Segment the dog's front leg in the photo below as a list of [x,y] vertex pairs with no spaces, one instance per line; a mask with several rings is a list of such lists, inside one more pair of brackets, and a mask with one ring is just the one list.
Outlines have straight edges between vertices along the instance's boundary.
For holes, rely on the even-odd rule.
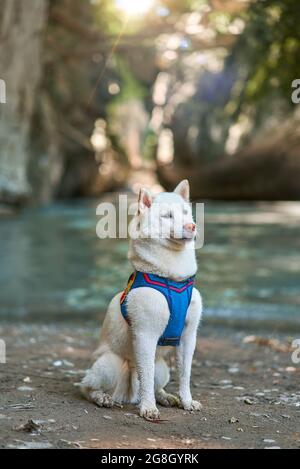
[[190,382],[192,362],[196,341],[196,334],[188,334],[188,331],[186,330],[183,335],[180,345],[177,350],[177,361],[179,373],[179,395],[181,403],[183,409],[191,411],[192,410],[201,410],[201,403],[193,400],[190,389]]
[[133,347],[140,388],[140,415],[147,419],[155,419],[159,418],[159,413],[156,405],[154,384],[155,368],[155,359],[157,344],[160,337],[165,329],[169,319],[169,309],[167,301],[161,293],[151,288],[143,287],[131,291],[128,297],[127,302],[127,306],[131,323]]
[[134,348],[138,375],[140,386],[140,416],[151,420],[159,418],[159,412],[156,406],[154,387],[155,357],[157,342],[157,338],[150,337],[142,333],[138,333],[134,340]]
[[190,384],[192,364],[193,357],[196,345],[197,330],[201,316],[202,308],[202,303],[200,295],[198,291],[194,289],[192,301],[188,311],[186,325],[181,339],[181,343],[177,350],[177,363],[179,374],[179,395],[182,407],[186,410],[192,411],[193,410],[201,410],[202,406],[200,402],[193,400],[191,395]]

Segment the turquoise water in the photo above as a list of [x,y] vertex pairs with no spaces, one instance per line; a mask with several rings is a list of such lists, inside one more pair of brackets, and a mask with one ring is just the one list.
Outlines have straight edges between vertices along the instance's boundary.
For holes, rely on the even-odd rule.
[[[17,317],[43,319],[66,319],[95,317],[103,312],[112,296],[123,288],[131,270],[127,260],[127,240],[99,240],[96,235],[96,208],[98,200],[55,204],[46,208],[27,208],[15,217],[0,218],[0,317],[13,319]],[[205,203],[205,243],[203,248],[197,251],[199,270],[197,282],[204,298],[205,317],[209,320],[231,323],[261,321],[277,327],[287,325],[300,327],[300,229],[300,203],[262,203],[258,204],[218,203]]]

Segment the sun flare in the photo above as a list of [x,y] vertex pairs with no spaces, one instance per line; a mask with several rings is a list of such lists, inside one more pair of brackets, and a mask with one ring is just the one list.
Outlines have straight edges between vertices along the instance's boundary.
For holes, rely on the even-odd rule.
[[124,11],[127,14],[131,16],[140,15],[146,14],[151,8],[153,6],[154,0],[116,0],[116,5],[119,9]]

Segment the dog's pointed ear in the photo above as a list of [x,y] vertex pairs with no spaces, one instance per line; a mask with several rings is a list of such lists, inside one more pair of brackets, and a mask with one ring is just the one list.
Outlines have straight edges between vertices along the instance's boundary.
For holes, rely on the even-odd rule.
[[152,204],[152,196],[150,192],[147,189],[143,188],[140,191],[139,195],[138,204],[138,214],[146,212],[144,211],[150,208]]
[[179,195],[187,202],[189,202],[190,198],[190,188],[189,181],[187,180],[183,180],[176,188],[174,191],[175,193]]

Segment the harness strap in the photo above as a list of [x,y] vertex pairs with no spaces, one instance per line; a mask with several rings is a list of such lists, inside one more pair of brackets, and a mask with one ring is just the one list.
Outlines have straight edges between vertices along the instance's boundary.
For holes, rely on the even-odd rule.
[[170,314],[169,322],[162,336],[159,340],[158,345],[165,346],[177,346],[179,345],[184,326],[188,308],[190,304],[191,300],[195,277],[192,277],[187,280],[182,282],[178,282],[152,274],[135,271],[129,278],[127,286],[121,297],[120,302],[122,315],[130,326],[130,318],[128,318],[126,300],[128,295],[131,290],[142,287],[149,287],[160,291],[165,297],[168,303]]

